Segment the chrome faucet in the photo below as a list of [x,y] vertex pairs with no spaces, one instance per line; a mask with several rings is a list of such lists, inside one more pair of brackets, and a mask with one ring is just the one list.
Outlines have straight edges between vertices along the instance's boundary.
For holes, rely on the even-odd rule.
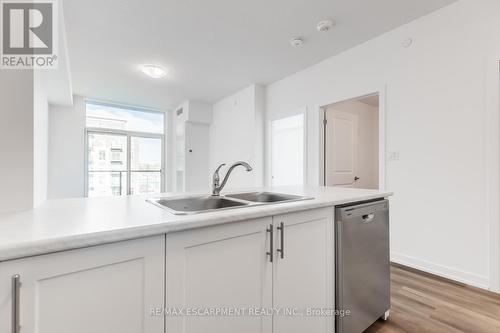
[[245,167],[247,172],[252,171],[252,167],[247,163],[242,161],[239,161],[230,166],[221,184],[220,185],[220,181],[219,170],[226,164],[221,164],[215,171],[213,175],[212,190],[212,196],[219,196],[221,191],[224,187],[230,175],[234,168],[238,166],[242,166]]

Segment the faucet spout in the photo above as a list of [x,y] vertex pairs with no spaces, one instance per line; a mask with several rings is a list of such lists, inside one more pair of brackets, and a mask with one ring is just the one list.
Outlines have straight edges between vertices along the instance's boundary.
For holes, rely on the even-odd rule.
[[239,166],[243,166],[246,170],[247,172],[252,171],[252,167],[247,163],[242,161],[239,161],[230,166],[221,184],[219,184],[220,179],[219,172],[219,170],[226,164],[221,164],[215,171],[213,177],[212,192],[212,196],[219,196],[222,189],[223,189],[227,182],[230,175],[235,167]]

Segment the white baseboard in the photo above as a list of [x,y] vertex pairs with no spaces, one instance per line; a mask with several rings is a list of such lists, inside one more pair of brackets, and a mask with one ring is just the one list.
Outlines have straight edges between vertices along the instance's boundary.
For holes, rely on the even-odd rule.
[[462,283],[487,290],[489,289],[489,278],[486,276],[482,276],[437,264],[424,260],[393,252],[391,252],[391,261],[395,263],[403,265],[439,276]]

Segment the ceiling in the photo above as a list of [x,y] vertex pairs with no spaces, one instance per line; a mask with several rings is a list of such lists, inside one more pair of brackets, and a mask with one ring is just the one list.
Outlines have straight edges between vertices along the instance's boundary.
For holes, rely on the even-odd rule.
[[[268,84],[307,67],[453,2],[454,0],[285,0],[260,0],[246,1],[224,0],[64,0],[64,9],[71,74],[74,93],[88,97],[127,104],[166,109],[174,107],[186,99],[214,102],[253,83]],[[143,75],[137,66],[144,63],[157,63],[169,68],[171,72],[167,78],[154,80]],[[329,33],[316,32],[316,22],[326,18],[333,19],[336,25]],[[300,48],[292,48],[288,41],[295,36],[302,36],[306,43]]]

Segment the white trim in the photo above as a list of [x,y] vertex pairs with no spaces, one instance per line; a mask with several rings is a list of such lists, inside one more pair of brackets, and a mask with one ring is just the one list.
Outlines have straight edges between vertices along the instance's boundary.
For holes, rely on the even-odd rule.
[[269,187],[272,186],[272,145],[272,137],[272,120],[266,120],[265,125],[265,162],[264,160],[265,166],[265,185]]
[[387,190],[387,156],[386,158],[387,150],[387,87],[385,85],[377,89],[360,91],[358,94],[351,94],[342,98],[338,98],[327,104],[318,107],[319,113],[319,184],[324,187],[325,183],[325,126],[323,121],[325,118],[325,109],[330,105],[349,101],[353,101],[365,97],[378,94],[379,98],[379,110],[378,114],[379,122],[379,189],[383,191]]
[[163,153],[163,162],[165,166],[164,192],[172,192],[174,187],[173,186],[173,168],[174,164],[173,162],[175,159],[173,146],[174,144],[174,139],[172,133],[174,132],[172,128],[173,120],[172,121],[173,112],[166,112],[164,118],[164,139],[163,146],[164,144]]
[[[126,138],[127,142],[127,149],[126,153],[127,165],[127,170],[126,174],[127,182],[126,194],[131,196],[131,187],[132,189],[131,180],[131,168],[132,170],[131,163],[131,149],[132,151],[131,142],[131,135],[127,134]],[[161,173],[161,180],[159,181],[163,181],[162,172],[163,174],[163,166],[160,175]],[[160,187],[160,192],[162,192],[161,189]],[[162,151],[162,155],[163,157],[163,153]]]
[[86,131],[91,132],[96,132],[104,134],[122,135],[126,136],[127,135],[141,137],[153,138],[162,139],[164,138],[164,134],[150,133],[146,132],[130,131],[115,129],[102,128],[94,127],[88,127],[87,126]]
[[319,186],[326,186],[325,181],[326,177],[325,170],[325,159],[326,155],[325,136],[325,125],[326,115],[325,111],[327,106],[319,106],[319,129]]
[[88,171],[89,173],[88,166],[88,138],[87,129],[84,129],[84,134],[83,132],[84,138],[84,153],[83,151],[84,157],[84,190],[83,188],[84,197],[88,197]]
[[378,115],[379,119],[379,189],[383,191],[387,190],[387,87],[385,86],[380,88],[378,92],[379,96],[379,111]]
[[486,217],[489,222],[489,279],[491,291],[500,292],[500,196],[499,192],[500,180],[500,120],[499,114],[500,108],[500,68],[498,59],[486,59],[485,64],[485,101],[483,121],[485,149],[484,153],[485,157],[484,163],[485,173],[484,181],[485,191],[485,205]]
[[395,263],[410,267],[416,269],[436,275],[466,284],[483,289],[488,289],[489,284],[489,280],[487,276],[481,276],[473,273],[457,270],[453,268],[405,255],[393,252],[391,252],[391,261]]
[[309,142],[308,137],[308,127],[309,123],[308,118],[308,110],[307,106],[303,106],[305,107],[301,108],[303,111],[303,144],[303,184],[304,186],[308,185],[308,162],[307,164],[308,158],[308,150],[309,152],[308,145]]

